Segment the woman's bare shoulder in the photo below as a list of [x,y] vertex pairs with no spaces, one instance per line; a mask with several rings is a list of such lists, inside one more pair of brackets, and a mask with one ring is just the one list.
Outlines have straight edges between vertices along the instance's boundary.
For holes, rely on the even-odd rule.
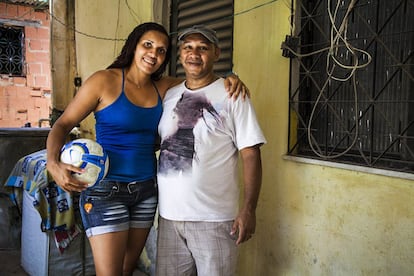
[[119,85],[120,82],[122,78],[122,74],[121,70],[117,69],[118,70],[110,69],[106,69],[104,70],[100,70],[95,72],[90,76],[87,79],[84,83],[83,86],[88,88],[88,90],[92,89],[101,90],[111,89],[115,86]]
[[112,82],[112,81],[121,77],[122,77],[122,71],[119,69],[103,69],[105,70],[101,70],[97,71],[90,76],[87,81],[91,81],[108,82]]

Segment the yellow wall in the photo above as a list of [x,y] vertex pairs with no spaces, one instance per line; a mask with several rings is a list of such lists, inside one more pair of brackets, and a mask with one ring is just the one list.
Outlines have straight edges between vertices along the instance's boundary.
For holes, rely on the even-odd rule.
[[[92,74],[98,70],[104,69],[111,64],[120,52],[124,44],[125,40],[134,27],[144,22],[152,20],[152,0],[126,1],[100,0],[89,0],[87,1],[76,1],[75,13],[76,35],[76,50],[78,75],[84,81]],[[81,125],[84,137],[94,137],[94,120],[91,114]]]
[[[257,213],[257,229],[254,238],[240,247],[239,275],[301,275],[410,275],[414,269],[414,181],[407,180],[283,160],[287,148],[289,60],[281,56],[280,44],[289,32],[290,0],[235,0],[234,59],[234,70],[248,86],[253,94],[252,99],[268,142],[262,149],[263,167],[263,185]],[[134,12],[130,12],[123,1],[118,15],[117,1],[105,0],[76,1],[76,22],[77,30],[94,36],[114,38],[125,38],[136,24],[152,19],[152,4],[151,0],[128,1]],[[106,67],[117,55],[123,42],[117,43],[91,38],[76,34],[78,73],[84,81],[92,72]],[[93,132],[93,123],[88,123],[85,128]],[[269,4],[253,9],[265,3]]]
[[[288,125],[288,94],[289,60],[281,56],[280,46],[286,35],[290,33],[289,21],[290,11],[289,0],[270,1],[266,0],[235,0],[234,58],[235,70],[248,86],[253,94],[252,98],[268,142],[262,149],[263,169],[264,173],[262,191],[257,212],[257,229],[254,238],[242,246],[238,270],[240,275],[397,275],[412,275],[414,270],[414,181],[388,177],[284,160],[283,156],[287,149]],[[270,2],[272,3],[254,9],[249,9]]]

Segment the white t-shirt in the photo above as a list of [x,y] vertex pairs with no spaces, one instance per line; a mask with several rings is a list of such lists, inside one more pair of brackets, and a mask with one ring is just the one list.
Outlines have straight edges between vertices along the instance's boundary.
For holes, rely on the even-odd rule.
[[158,173],[159,201],[159,211],[161,216],[167,219],[182,221],[226,221],[233,220],[237,214],[238,210],[239,191],[238,184],[238,151],[246,147],[262,144],[266,142],[263,134],[257,121],[254,109],[249,99],[243,100],[241,96],[236,100],[229,98],[224,86],[224,80],[220,78],[209,85],[200,89],[192,90],[187,89],[184,82],[168,91],[163,102],[163,114],[160,121],[158,130],[161,137],[161,146]]

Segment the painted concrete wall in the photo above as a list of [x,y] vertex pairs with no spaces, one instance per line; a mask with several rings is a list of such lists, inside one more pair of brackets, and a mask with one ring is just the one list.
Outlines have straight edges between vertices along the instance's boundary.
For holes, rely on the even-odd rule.
[[[100,0],[89,0],[87,1],[76,1],[75,13],[76,39],[77,74],[84,81],[92,74],[98,70],[104,69],[112,63],[114,59],[118,56],[127,37],[136,25],[152,20],[152,0],[126,1]],[[81,127],[84,137],[94,137],[94,126],[95,121],[92,115],[81,123]]]
[[[289,60],[281,56],[280,44],[289,32],[290,0],[271,1],[263,0],[235,0],[234,69],[249,87],[253,95],[252,99],[268,142],[262,149],[264,175],[262,192],[257,212],[257,229],[254,238],[240,247],[241,251],[238,271],[241,276],[266,275],[412,275],[414,268],[414,181],[315,165],[294,162],[283,159],[287,149]],[[125,38],[135,25],[143,21],[151,20],[152,1],[128,1],[134,13],[124,6],[120,8],[110,0],[76,1],[77,30],[95,36],[111,38]],[[78,73],[84,80],[92,73],[109,65],[120,49],[122,42],[102,40],[77,34]],[[93,124],[83,124],[92,132]],[[90,12],[97,9],[96,13]]]
[[[257,230],[253,239],[240,248],[239,275],[394,275],[414,275],[414,181],[315,165],[287,161],[283,157],[287,149],[288,125],[288,94],[289,60],[281,56],[280,44],[289,33],[290,1],[235,0],[234,69],[250,88],[257,113],[269,143],[262,148],[264,170],[263,187],[257,213]],[[270,2],[271,3],[252,10],[252,8]]]

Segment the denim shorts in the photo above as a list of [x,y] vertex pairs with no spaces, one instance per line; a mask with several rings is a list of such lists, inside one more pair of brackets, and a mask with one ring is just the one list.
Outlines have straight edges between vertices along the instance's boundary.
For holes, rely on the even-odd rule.
[[92,186],[81,193],[79,202],[80,206],[80,211],[84,228],[88,237],[101,234],[128,230],[130,228],[149,228],[152,226],[158,202],[158,188],[155,180],[150,180],[139,182],[122,182],[107,180],[102,180],[99,184]]

